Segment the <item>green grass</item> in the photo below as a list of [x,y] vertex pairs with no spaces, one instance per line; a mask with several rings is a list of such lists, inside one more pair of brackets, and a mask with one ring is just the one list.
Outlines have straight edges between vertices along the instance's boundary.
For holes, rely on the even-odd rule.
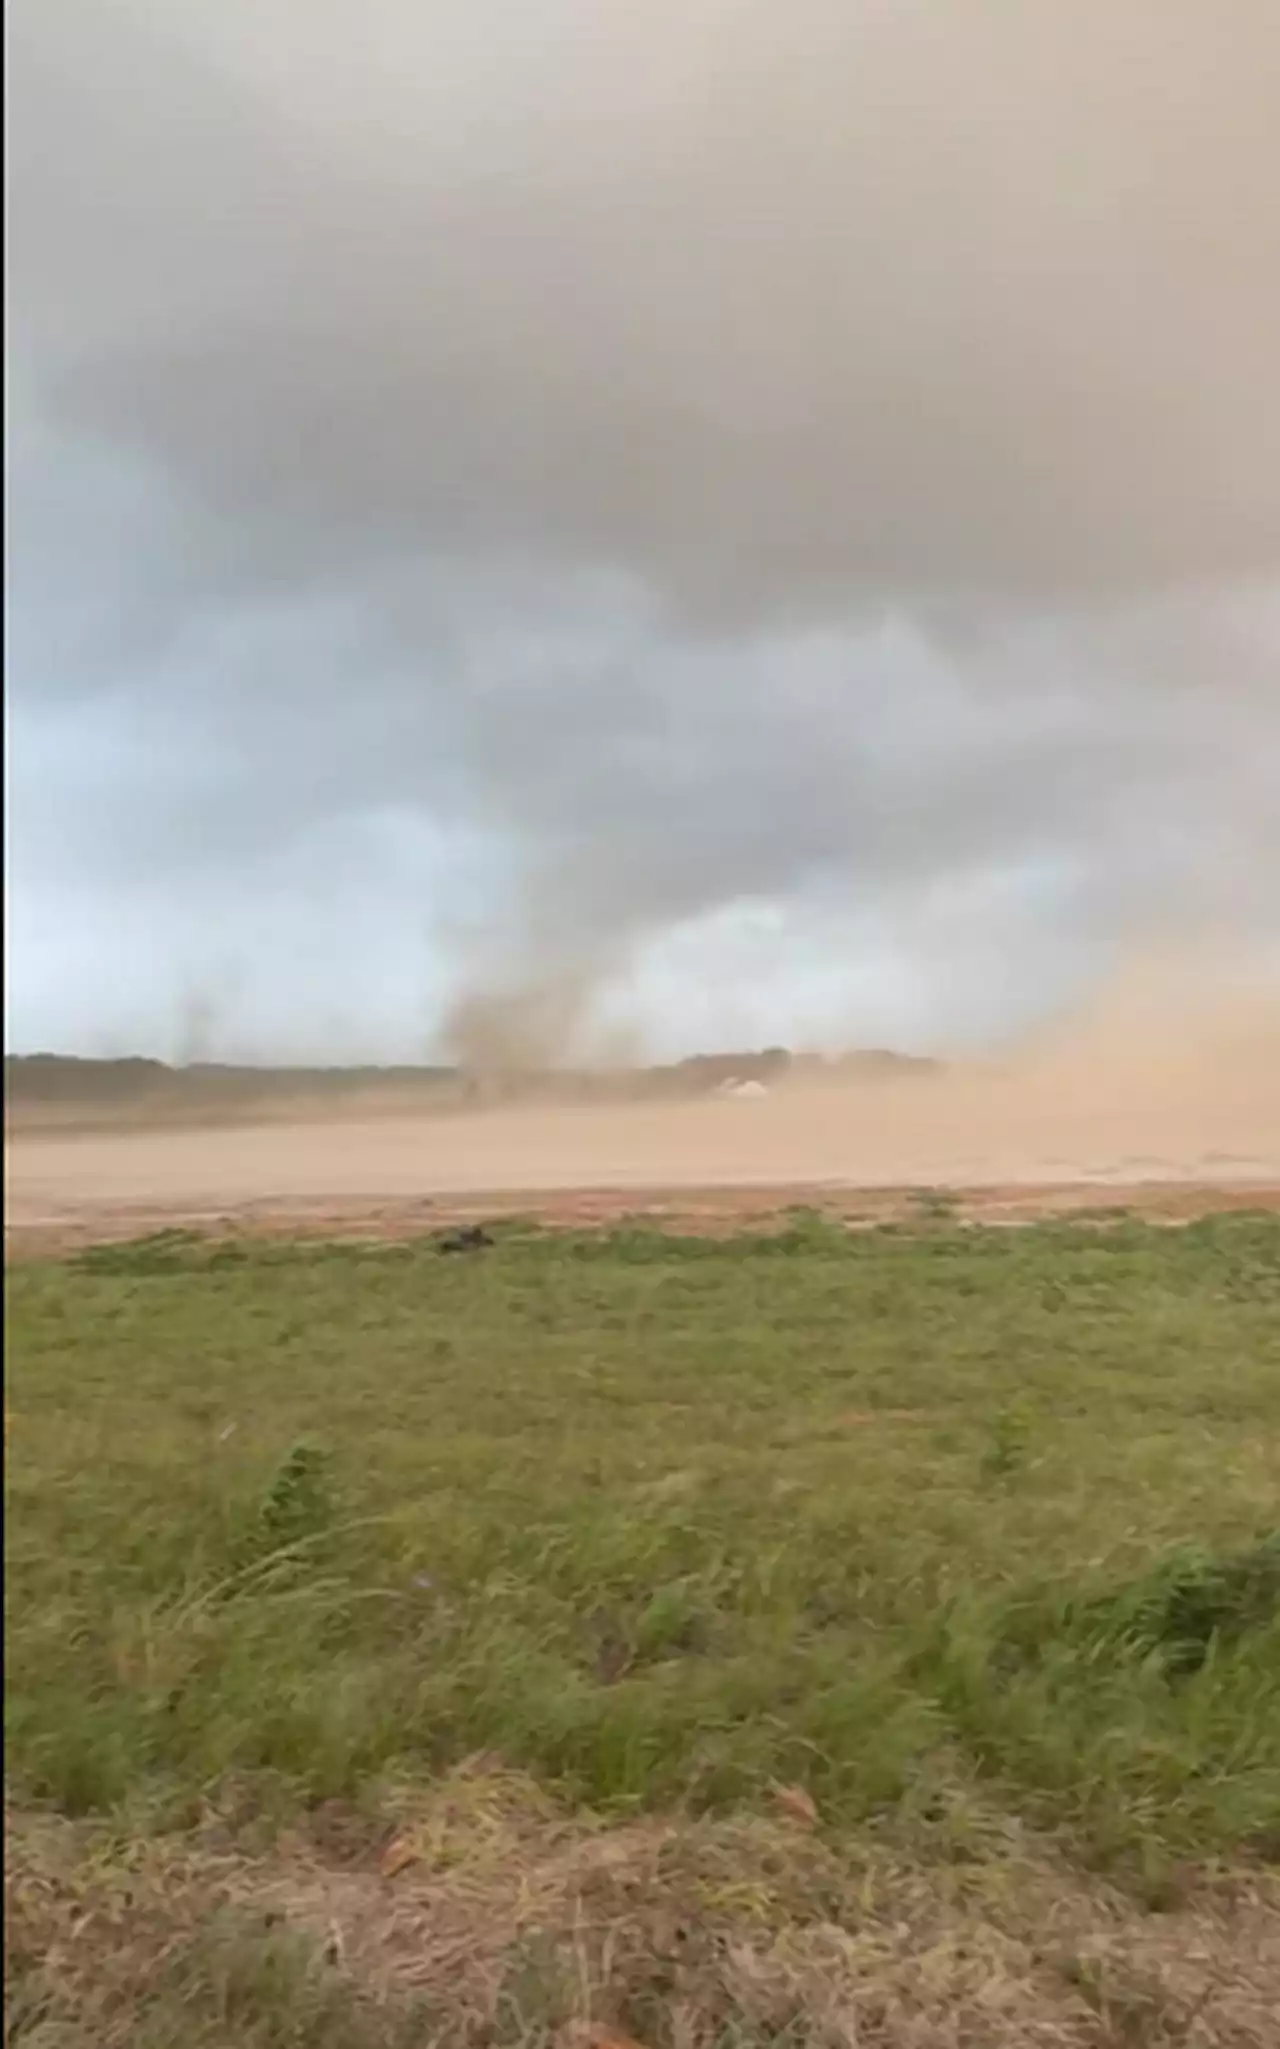
[[442,1259],[434,1246],[207,1245],[176,1234],[8,1274],[8,1774],[17,1802],[171,1828],[230,1796],[278,1816],[437,1776],[478,1750],[601,1812],[758,1808],[777,1784],[804,1786],[837,1832],[879,1816],[946,1833],[972,1794],[1086,1857],[1158,1872],[1180,1857],[1274,1855],[1280,1847],[1280,1220],[1237,1215],[1169,1231],[1132,1222],[967,1230],[941,1209],[913,1229],[847,1234],[800,1215],[781,1236],[712,1243],[629,1229],[592,1237],[506,1229],[489,1253]]

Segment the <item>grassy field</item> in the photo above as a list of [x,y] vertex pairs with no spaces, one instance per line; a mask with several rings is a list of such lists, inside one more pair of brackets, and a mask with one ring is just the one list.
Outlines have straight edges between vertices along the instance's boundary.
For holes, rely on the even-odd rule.
[[849,1233],[800,1214],[781,1235],[710,1241],[628,1230],[572,1236],[513,1226],[478,1255],[442,1258],[438,1245],[209,1245],[175,1234],[8,1274],[8,1756],[11,2039],[31,2049],[260,2043],[307,2049],[558,2040],[573,2022],[626,2030],[651,2045],[1274,2042],[1280,1805],[1280,1219],[1243,1214],[1167,1230],[1117,1218],[1008,1230],[959,1228],[942,1198],[922,1198],[914,1227]]

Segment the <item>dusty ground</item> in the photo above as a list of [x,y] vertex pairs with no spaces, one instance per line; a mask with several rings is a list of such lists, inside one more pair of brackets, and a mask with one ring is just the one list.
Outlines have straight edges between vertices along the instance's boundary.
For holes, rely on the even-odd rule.
[[194,1131],[145,1130],[35,1136],[11,1130],[6,1143],[6,1245],[11,1250],[134,1234],[166,1223],[400,1234],[453,1215],[534,1211],[558,1220],[598,1221],[642,1209],[687,1218],[711,1229],[803,1201],[866,1217],[903,1207],[905,1191],[945,1186],[988,1215],[1012,1217],[1050,1208],[1122,1203],[1172,1217],[1209,1206],[1280,1205],[1280,1068],[1218,1069],[1212,1089],[1189,1072],[1151,1062],[1146,1068],[1110,1067],[1105,1079],[1066,1067],[1029,1078],[992,1075],[849,1090],[782,1090],[761,1101],[710,1100],[684,1105],[506,1109],[475,1115],[316,1118]]

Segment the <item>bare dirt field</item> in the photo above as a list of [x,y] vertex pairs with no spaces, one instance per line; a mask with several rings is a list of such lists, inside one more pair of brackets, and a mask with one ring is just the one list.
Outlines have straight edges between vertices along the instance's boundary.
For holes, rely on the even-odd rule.
[[544,1106],[445,1116],[406,1106],[400,1116],[317,1115],[219,1128],[35,1134],[10,1130],[6,1146],[6,1247],[11,1251],[131,1235],[167,1224],[399,1235],[455,1215],[529,1211],[560,1221],[601,1221],[640,1209],[718,1228],[804,1201],[852,1215],[885,1214],[921,1188],[948,1188],[986,1215],[1016,1217],[1053,1208],[1125,1204],[1170,1217],[1219,1206],[1280,1206],[1280,1071],[1222,1068],[1208,1090],[1200,1076],[1156,1063],[1089,1076],[1069,1067],[1028,1078],[991,1074],[841,1090],[784,1088],[765,1098],[581,1108]]

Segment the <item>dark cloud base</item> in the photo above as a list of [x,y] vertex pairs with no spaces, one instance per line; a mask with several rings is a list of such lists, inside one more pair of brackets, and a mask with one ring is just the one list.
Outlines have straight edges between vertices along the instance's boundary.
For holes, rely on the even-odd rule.
[[265,0],[250,16],[136,0],[17,0],[10,13],[12,800],[13,972],[92,1023],[104,1004],[97,941],[53,972],[45,931],[96,932],[105,916],[166,943],[137,949],[137,1016],[229,977],[272,1043],[313,1032],[325,956],[356,1041],[417,1007],[454,1033],[569,1035],[640,958],[685,958],[682,936],[760,906],[812,935],[812,960],[785,968],[802,1018],[840,945],[907,987],[914,959],[938,1033],[973,1013],[966,990],[1005,963],[990,1015],[1022,1016],[1089,967],[1188,929],[1271,943],[1280,830],[1280,414],[1268,400],[1280,343],[1280,15],[1269,0],[992,0],[990,5],[651,7],[539,0],[514,19],[458,0],[376,0],[358,47],[302,0]]

